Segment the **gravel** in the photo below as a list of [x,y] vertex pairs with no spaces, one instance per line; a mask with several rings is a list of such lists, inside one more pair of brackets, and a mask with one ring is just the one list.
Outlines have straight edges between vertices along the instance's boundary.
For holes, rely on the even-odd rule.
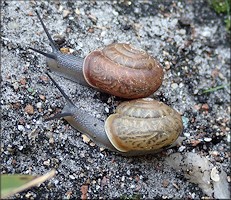
[[[130,199],[179,198],[201,198],[206,196],[198,186],[190,182],[163,162],[165,157],[174,152],[196,152],[206,157],[214,164],[219,163],[229,176],[230,149],[228,145],[230,141],[230,36],[225,29],[224,16],[216,14],[205,1],[125,1],[38,1],[36,6],[35,1],[1,1],[1,113],[1,173],[44,174],[54,168],[58,171],[56,176],[37,187],[15,195],[14,198],[36,198],[40,199],[71,198],[107,199],[112,198]],[[93,50],[113,42],[128,42],[139,48],[144,49],[157,59],[163,66],[165,73],[163,84],[157,92],[150,97],[164,102],[180,112],[184,122],[184,136],[186,137],[181,146],[169,149],[159,154],[128,158],[98,147],[90,141],[84,141],[80,133],[72,129],[65,120],[53,120],[45,123],[43,120],[53,114],[61,111],[65,103],[61,95],[44,74],[47,70],[44,57],[28,50],[28,47],[33,47],[46,51],[50,50],[49,42],[35,13],[35,8],[39,11],[49,31],[57,40],[61,47],[69,47],[74,54],[84,57]],[[77,84],[52,73],[54,78],[73,101],[94,116],[104,120],[115,108],[121,100]],[[204,91],[221,85],[221,88],[211,92]]]

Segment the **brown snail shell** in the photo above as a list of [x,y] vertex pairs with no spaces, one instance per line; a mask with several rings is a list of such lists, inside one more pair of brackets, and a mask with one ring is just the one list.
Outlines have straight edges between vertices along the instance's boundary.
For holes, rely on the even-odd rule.
[[107,119],[105,123],[105,130],[108,137],[110,141],[117,150],[122,152],[135,151],[145,151],[157,150],[170,145],[176,140],[183,130],[183,126],[181,117],[179,113],[165,104],[161,102],[154,100],[150,98],[143,98],[129,101],[121,103],[117,108],[115,114],[110,115]]
[[90,85],[110,94],[121,97],[126,98],[137,98],[146,97],[150,95],[154,92],[161,86],[163,79],[164,74],[162,68],[158,62],[145,51],[136,49],[132,45],[123,43],[114,43],[98,50],[93,51],[85,58],[83,66],[83,72],[85,79],[88,83]]

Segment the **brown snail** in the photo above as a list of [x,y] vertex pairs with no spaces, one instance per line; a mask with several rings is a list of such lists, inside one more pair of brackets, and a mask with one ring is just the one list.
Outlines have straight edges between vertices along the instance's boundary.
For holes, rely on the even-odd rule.
[[105,122],[101,121],[75,105],[48,73],[47,74],[65,98],[67,103],[61,113],[54,116],[48,119],[49,120],[62,117],[72,126],[79,131],[86,134],[94,142],[99,146],[119,153],[123,155],[130,156],[140,155],[156,153],[168,147],[176,141],[183,129],[182,119],[179,113],[165,104],[150,98],[144,98],[127,101],[122,103],[117,107],[116,112],[108,117]]
[[88,135],[90,139],[98,145],[121,154],[130,156],[147,154],[159,152],[163,149],[172,145],[177,139],[183,129],[182,119],[178,112],[161,102],[148,98],[141,98],[142,97],[147,97],[160,87],[163,79],[163,71],[158,62],[142,50],[138,50],[127,44],[111,44],[104,48],[92,52],[84,59],[71,55],[63,54],[57,49],[42,20],[38,13],[36,12],[49,39],[52,48],[52,52],[48,53],[32,48],[31,49],[48,57],[47,63],[50,69],[60,73],[68,78],[84,85],[90,85],[108,93],[125,98],[140,98],[121,103],[117,108],[115,113],[109,116],[105,122],[94,117],[74,104],[48,73],[47,74],[65,98],[67,103],[61,113],[54,116],[46,120],[63,117],[77,130]]
[[59,51],[51,37],[40,16],[36,10],[36,12],[40,21],[48,37],[53,52],[46,53],[36,49],[29,48],[47,57],[47,64],[50,69],[57,72],[70,79],[83,85],[89,85],[107,93],[124,98],[132,99],[146,97],[153,93],[161,86],[163,79],[163,70],[159,63],[145,51],[136,49],[132,45],[123,43],[114,43],[94,51],[87,55],[85,59],[69,54],[63,54]]

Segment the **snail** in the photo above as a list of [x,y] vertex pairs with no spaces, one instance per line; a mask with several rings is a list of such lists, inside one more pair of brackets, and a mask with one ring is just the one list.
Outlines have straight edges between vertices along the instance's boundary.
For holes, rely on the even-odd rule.
[[158,62],[144,51],[136,49],[129,44],[115,43],[94,51],[89,54],[85,59],[75,56],[61,53],[56,46],[37,11],[36,12],[50,43],[53,51],[48,53],[29,47],[33,50],[47,57],[47,66],[53,71],[60,73],[70,79],[83,85],[89,85],[96,88],[101,91],[124,98],[133,99],[122,103],[117,107],[115,113],[110,115],[105,121],[101,121],[74,104],[50,75],[46,73],[53,83],[58,89],[64,97],[67,103],[64,107],[61,113],[47,119],[45,121],[63,117],[70,125],[82,133],[86,134],[97,145],[126,156],[132,156],[156,153],[174,144],[183,130],[183,126],[181,117],[179,113],[165,104],[150,98],[143,98],[147,97],[159,88],[162,83],[163,77],[163,70]]
[[122,43],[114,43],[102,48],[100,48],[88,54],[84,59],[80,57],[69,54],[63,54],[59,51],[51,37],[38,12],[36,11],[38,17],[48,38],[53,51],[47,53],[29,46],[30,49],[47,57],[47,64],[50,70],[59,73],[73,81],[78,82],[78,83],[96,88],[101,91],[108,93],[112,95],[124,98],[131,99],[146,97],[154,93],[162,84],[164,74],[163,70],[158,61],[157,61],[145,51],[137,49],[130,44]]
[[116,112],[108,117],[105,122],[94,117],[74,104],[60,87],[48,73],[46,73],[54,84],[65,98],[67,103],[61,113],[47,119],[46,121],[62,117],[73,127],[79,131],[85,134],[95,143],[99,146],[121,154],[127,156],[132,156],[156,153],[168,147],[174,143],[183,130],[183,126],[181,116],[178,112],[163,103],[150,98],[143,98],[126,101],[118,105]]

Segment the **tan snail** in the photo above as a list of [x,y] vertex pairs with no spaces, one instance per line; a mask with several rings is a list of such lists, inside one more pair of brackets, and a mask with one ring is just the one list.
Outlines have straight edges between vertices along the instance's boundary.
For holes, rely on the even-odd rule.
[[80,132],[87,134],[90,139],[100,146],[127,156],[142,155],[147,154],[156,153],[168,147],[176,141],[183,129],[182,120],[179,113],[165,104],[150,98],[144,98],[127,101],[122,103],[117,107],[116,112],[108,117],[105,122],[101,121],[75,105],[48,73],[47,74],[65,98],[67,103],[61,113],[54,116],[48,119],[49,120],[62,117],[71,125]]
[[[61,113],[49,118],[49,120],[62,117],[66,120],[77,130],[88,135],[97,145],[119,153],[123,155],[133,156],[159,152],[163,149],[173,144],[181,133],[183,129],[182,119],[178,112],[161,102],[148,98],[144,98],[127,101],[122,103],[117,107],[116,112],[108,117],[105,122],[101,121],[75,105],[48,73],[47,74],[65,98],[67,103]],[[110,93],[112,94],[126,98],[131,98],[146,97],[154,91],[158,89],[162,82],[163,76],[163,71],[159,64],[145,52],[133,49],[130,45],[120,44],[113,44],[103,49],[94,51],[87,56],[84,61],[77,57],[70,55],[61,54],[57,49],[42,20],[38,13],[36,12],[49,39],[53,50],[53,53],[47,53],[31,48],[31,49],[48,57],[48,66],[54,71],[60,72],[75,81],[86,85],[85,76],[87,81],[91,85],[92,81],[96,81],[95,87],[103,86],[102,91],[108,92],[114,88],[117,89]],[[129,50],[126,52],[123,51],[119,52],[114,50],[121,45]],[[141,61],[134,60],[135,63],[125,56],[133,57],[135,52],[135,58],[140,58]],[[130,63],[131,68],[121,65]],[[132,87],[127,86],[126,83],[132,84]],[[83,75],[82,71],[89,71]],[[141,82],[142,87],[136,85]],[[108,71],[110,77],[106,78]],[[83,62],[85,67],[80,67]],[[144,66],[144,71],[139,67]],[[104,88],[109,85],[109,90]],[[127,94],[125,92],[131,92],[131,95]],[[122,86],[117,85],[122,82]],[[131,74],[135,75],[132,79]],[[100,83],[104,80],[106,83]],[[114,66],[111,62],[115,62]],[[97,79],[97,75],[101,77]],[[121,87],[125,84],[125,88]],[[146,91],[152,88],[151,91]],[[115,67],[117,69],[110,69]],[[141,96],[138,92],[142,93]],[[141,76],[139,79],[139,73]]]

